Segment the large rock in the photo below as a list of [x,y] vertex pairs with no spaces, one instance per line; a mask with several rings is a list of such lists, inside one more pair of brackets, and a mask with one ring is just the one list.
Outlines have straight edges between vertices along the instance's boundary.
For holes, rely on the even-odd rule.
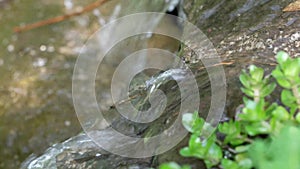
[[21,168],[49,169],[60,168],[69,169],[73,168],[84,169],[91,169],[95,168],[99,169],[118,168],[123,169],[121,168],[140,169],[147,167],[151,165],[152,158],[138,159],[131,159],[111,154],[101,149],[85,134],[78,134],[80,135],[71,138],[61,143],[56,144],[46,150],[44,154],[38,157],[34,156],[35,155],[30,156],[26,162],[24,162]]
[[220,0],[213,1],[205,0],[184,0],[181,6],[181,15],[185,17],[200,28],[210,39],[215,46],[221,58],[228,63],[233,63],[228,65],[224,64],[227,82],[227,102],[226,111],[227,115],[233,115],[236,107],[240,104],[241,93],[238,87],[240,87],[238,77],[241,70],[245,68],[250,64],[255,64],[264,68],[268,72],[274,67],[275,61],[274,57],[278,51],[283,50],[287,52],[292,56],[296,57],[300,57],[300,27],[299,12],[281,12],[293,0],[234,0],[230,1]]
[[[278,50],[284,50],[296,57],[300,56],[300,12],[284,13],[281,10],[292,1],[288,0],[234,0],[230,1],[220,0],[213,1],[207,0],[186,0],[181,2],[180,11],[180,15],[186,18],[200,28],[210,39],[216,47],[218,52],[223,60],[228,64],[224,64],[228,86],[226,111],[227,115],[233,115],[237,106],[241,103],[238,76],[241,70],[250,64],[254,64],[264,67],[267,72],[274,67],[274,56]],[[30,157],[23,164],[23,168],[140,168],[155,167],[160,164],[167,161],[179,161],[179,163],[189,163],[195,168],[204,168],[202,163],[198,160],[181,158],[178,153],[179,149],[187,142],[187,138],[176,147],[165,153],[152,158],[134,159],[120,157],[106,152],[100,149],[83,133],[60,144],[57,144],[50,148],[41,157]],[[174,88],[179,87],[171,81],[157,80],[159,81],[152,81],[152,85],[157,86],[164,91],[169,99],[166,110],[160,119],[151,124],[137,124],[129,122],[117,116],[111,120],[114,127],[122,131],[131,131],[126,134],[138,136],[146,136],[158,134],[170,125],[180,105],[180,96]],[[202,63],[190,64],[193,69],[199,83],[199,87],[201,91],[201,112],[204,117],[209,107],[206,103],[210,102],[209,89],[209,80],[205,74],[197,68]],[[147,107],[149,103],[145,101],[146,97],[142,93],[147,94],[148,90],[143,90],[139,92],[133,89],[131,94],[135,93],[141,93],[139,97],[135,98],[132,103],[142,109]],[[108,114],[117,113],[113,106],[106,113]],[[160,78],[170,72],[165,72],[155,78]],[[175,76],[179,71],[174,71]]]

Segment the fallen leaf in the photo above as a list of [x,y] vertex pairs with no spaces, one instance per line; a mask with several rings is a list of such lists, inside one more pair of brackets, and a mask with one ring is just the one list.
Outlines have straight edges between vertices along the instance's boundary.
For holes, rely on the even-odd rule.
[[300,11],[300,0],[296,0],[296,1],[290,4],[282,10],[285,12],[291,12]]

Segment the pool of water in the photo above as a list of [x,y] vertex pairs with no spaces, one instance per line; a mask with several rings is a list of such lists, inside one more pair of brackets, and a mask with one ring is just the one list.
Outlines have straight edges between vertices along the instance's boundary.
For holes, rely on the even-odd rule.
[[[0,168],[18,168],[21,162],[32,153],[39,154],[52,144],[62,141],[82,131],[81,127],[78,121],[73,107],[72,96],[72,75],[75,62],[80,49],[85,40],[103,24],[108,20],[106,16],[110,16],[114,8],[118,1],[113,1],[94,11],[53,25],[46,26],[20,33],[13,33],[14,27],[61,15],[79,9],[88,4],[95,1],[90,0],[86,1],[58,0],[42,0],[38,2],[33,0],[9,0],[0,2],[0,84],[0,154],[1,158],[0,163]],[[152,40],[152,44],[171,50],[177,50],[177,44],[172,42],[166,37],[157,37],[158,40]],[[105,77],[101,77],[104,86],[106,83]],[[106,69],[107,72],[111,71]]]

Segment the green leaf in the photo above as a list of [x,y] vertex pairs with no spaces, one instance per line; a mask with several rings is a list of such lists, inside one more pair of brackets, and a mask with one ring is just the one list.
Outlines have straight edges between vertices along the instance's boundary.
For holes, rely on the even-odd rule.
[[272,83],[271,83],[263,87],[261,91],[261,97],[265,97],[269,95],[273,92],[276,87],[276,83],[274,82]]
[[184,114],[182,117],[182,123],[185,128],[190,132],[199,136],[203,127],[205,122],[204,119],[200,118],[199,117],[198,112],[194,112],[193,114],[189,113]]
[[278,52],[276,56],[277,62],[281,65],[285,63],[289,58],[289,56],[286,52],[282,51]]
[[245,169],[251,169],[253,164],[252,163],[251,159],[248,158],[246,159],[241,160],[238,164],[239,164],[240,168]]
[[249,155],[252,161],[255,168],[262,169],[299,169],[300,163],[299,156],[300,158],[300,146],[299,142],[300,138],[300,131],[299,127],[289,126],[285,126],[281,131],[279,135],[271,140],[266,140],[264,141],[258,140],[254,142],[249,151]]
[[227,159],[222,159],[221,164],[223,168],[224,169],[240,169],[239,165],[234,161]]
[[272,135],[277,135],[279,134],[281,130],[284,125],[283,123],[274,117],[272,117],[270,121],[270,123]]
[[222,151],[222,150],[215,142],[216,136],[214,135],[208,139],[203,140],[202,144],[202,148],[204,149],[203,155],[204,157],[202,158],[204,161],[207,167],[207,168],[211,168],[213,166],[218,165],[221,160],[223,156]]
[[249,124],[250,125],[245,126],[245,129],[248,135],[253,136],[255,136],[259,134],[266,134],[270,133],[271,129],[271,126],[267,123],[263,121],[259,122],[257,122]]
[[265,111],[266,116],[269,117],[272,115],[273,111],[277,108],[278,104],[276,103],[272,103]]
[[299,124],[300,122],[300,116],[299,112],[296,116],[296,120]]
[[[212,137],[213,135],[210,134],[215,133],[216,128],[211,125],[210,123],[204,122],[204,125],[203,126],[201,132],[201,137],[204,138]],[[204,119],[202,120],[204,121]]]
[[182,119],[182,123],[186,130],[190,131],[188,132],[193,132],[192,128],[193,128],[194,123],[195,119],[193,119],[193,114],[189,113],[185,113],[187,114],[183,114]]
[[283,104],[289,107],[292,107],[297,106],[296,103],[296,99],[293,95],[293,94],[290,90],[284,89],[281,94],[281,100]]
[[251,81],[251,77],[244,71],[242,71],[240,77],[239,78],[242,84],[247,88],[251,88],[250,81]]
[[[299,86],[300,84],[300,75],[295,77],[294,76],[293,83],[294,81],[294,85]],[[300,92],[300,89],[298,89],[299,90]],[[300,60],[300,59],[299,58],[299,60]]]
[[225,134],[228,135],[239,133],[238,134],[240,133],[240,122],[238,121],[229,120],[231,121],[227,122],[226,122],[219,124],[218,128],[220,132]]
[[285,67],[284,73],[285,75],[290,77],[292,81],[294,77],[298,77],[300,72],[300,62],[297,61],[300,59],[293,59],[295,60],[291,60],[290,63],[289,62],[286,68]]
[[282,106],[278,106],[272,113],[274,117],[278,120],[285,121],[289,119],[289,112],[283,107]]
[[280,86],[286,88],[286,89],[290,89],[291,88],[291,84],[287,79],[281,70],[279,66],[278,65],[275,69],[275,70],[272,71],[272,75],[277,81]]
[[241,90],[243,93],[250,97],[254,97],[254,93],[251,89],[243,88],[242,86]]
[[281,78],[277,78],[277,81],[280,86],[287,89],[291,89],[291,83],[285,78],[287,77],[283,77]]
[[195,135],[192,135],[190,138],[189,143],[189,147],[182,148],[180,151],[180,154],[185,157],[195,157],[201,159],[206,160],[207,165],[217,165],[222,157],[222,149],[217,145],[215,143],[216,136],[214,135],[208,139],[205,139],[201,141],[200,138]]
[[222,155],[222,150],[219,146],[214,143],[209,147],[209,149],[208,154],[206,156],[209,160],[210,161],[212,166],[216,165],[221,161],[223,154]]
[[180,167],[177,163],[173,162],[170,162],[172,163],[163,164],[158,168],[161,169],[181,169],[181,165]]
[[191,167],[187,165],[184,165],[180,168],[183,169],[191,169]]
[[192,155],[192,152],[191,152],[189,147],[185,147],[180,150],[180,155],[184,157],[192,157],[193,153]]
[[241,125],[239,121],[235,121],[231,120],[231,121],[223,123],[224,124],[219,124],[218,128],[220,132],[226,135],[224,140],[225,144],[230,143],[232,145],[239,145],[245,142],[245,136],[242,136],[241,133]]
[[246,153],[240,153],[242,154],[237,154],[235,157],[235,161],[237,162],[240,167],[240,168],[244,169],[248,169],[252,168],[252,164],[253,165],[251,160]]
[[246,97],[243,97],[243,103],[246,105],[250,99]]
[[292,117],[296,112],[298,108],[296,103],[295,105],[291,106],[290,109],[290,113]]
[[250,65],[250,66],[249,68],[251,77],[257,82],[261,81],[263,78],[264,74],[264,70],[261,68],[259,68],[254,65]]
[[245,152],[248,151],[248,150],[250,146],[251,145],[244,145],[240,146],[237,146],[235,149],[236,152],[239,153]]
[[247,101],[244,108],[243,109],[243,113],[239,114],[239,118],[244,121],[252,121],[252,122],[264,120],[268,117],[267,116],[264,110],[265,103],[263,99],[258,102],[257,102],[250,100]]
[[160,169],[191,169],[191,167],[187,166],[186,165],[181,167],[181,166],[174,162],[169,162],[171,163],[166,163],[161,165],[159,168]]
[[205,158],[204,162],[206,166],[206,168],[211,168],[215,165],[209,160],[206,160]]
[[279,78],[284,77],[284,74],[280,68],[280,67],[278,64],[276,67],[272,72],[272,76],[276,78],[276,79]]
[[200,138],[196,135],[191,135],[189,142],[189,148],[192,153],[197,152],[202,148],[202,143]]

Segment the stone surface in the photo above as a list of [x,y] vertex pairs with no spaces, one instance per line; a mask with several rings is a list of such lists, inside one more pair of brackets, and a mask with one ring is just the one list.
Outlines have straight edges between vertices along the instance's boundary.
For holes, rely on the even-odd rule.
[[281,11],[293,0],[233,0],[229,2],[222,0],[211,1],[207,0],[193,0],[189,1],[183,1],[181,7],[181,14],[187,18],[193,23],[197,25],[209,38],[213,43],[223,61],[231,64],[228,65],[224,64],[227,82],[227,102],[226,115],[234,115],[235,109],[241,102],[239,99],[242,94],[239,89],[240,86],[238,78],[241,70],[251,64],[255,64],[264,68],[268,74],[275,64],[274,57],[278,51],[283,50],[287,52],[294,57],[300,57],[300,51],[299,45],[300,41],[299,34],[300,27],[299,12],[285,12]]
[[[180,15],[185,17],[200,28],[208,36],[215,46],[223,61],[230,64],[224,64],[228,86],[227,91],[228,98],[225,113],[230,116],[235,114],[235,109],[241,102],[241,95],[238,77],[241,70],[251,64],[255,64],[264,68],[268,74],[274,66],[274,56],[278,50],[284,50],[296,58],[300,56],[299,46],[300,40],[299,32],[300,28],[300,12],[285,13],[281,10],[292,1],[286,0],[234,0],[230,1],[220,0],[213,1],[207,0],[186,0],[181,3]],[[30,157],[27,161],[23,163],[23,168],[37,168],[40,166],[52,166],[56,163],[57,168],[84,168],[82,167],[99,168],[141,168],[156,167],[157,165],[167,161],[177,161],[182,164],[186,163],[190,164],[195,168],[204,168],[202,163],[198,160],[181,158],[178,153],[179,148],[187,144],[187,138],[182,141],[178,146],[163,154],[152,158],[142,159],[131,159],[119,157],[100,150],[84,135],[79,135],[61,144],[55,145],[47,150],[44,155],[37,157]],[[161,118],[150,125],[144,125],[131,123],[119,117],[112,119],[114,127],[124,131],[128,131],[130,135],[141,136],[155,135],[167,128],[175,117],[179,106],[180,98],[174,89],[176,83],[164,81],[156,81],[149,85],[159,86],[167,95],[170,100],[166,110]],[[201,63],[195,63],[190,65],[196,75],[202,97],[200,109],[203,117],[210,106],[206,104],[210,102],[209,89],[210,83],[205,72],[200,69]],[[143,103],[139,108],[146,108],[148,103],[143,99],[148,98],[141,94],[131,102],[135,105],[141,105],[137,103]],[[113,106],[106,114],[116,113]],[[140,93],[135,90],[131,90],[132,94],[135,92]],[[147,96],[147,90],[142,90],[142,94],[145,91]],[[164,73],[157,77],[161,77]]]

